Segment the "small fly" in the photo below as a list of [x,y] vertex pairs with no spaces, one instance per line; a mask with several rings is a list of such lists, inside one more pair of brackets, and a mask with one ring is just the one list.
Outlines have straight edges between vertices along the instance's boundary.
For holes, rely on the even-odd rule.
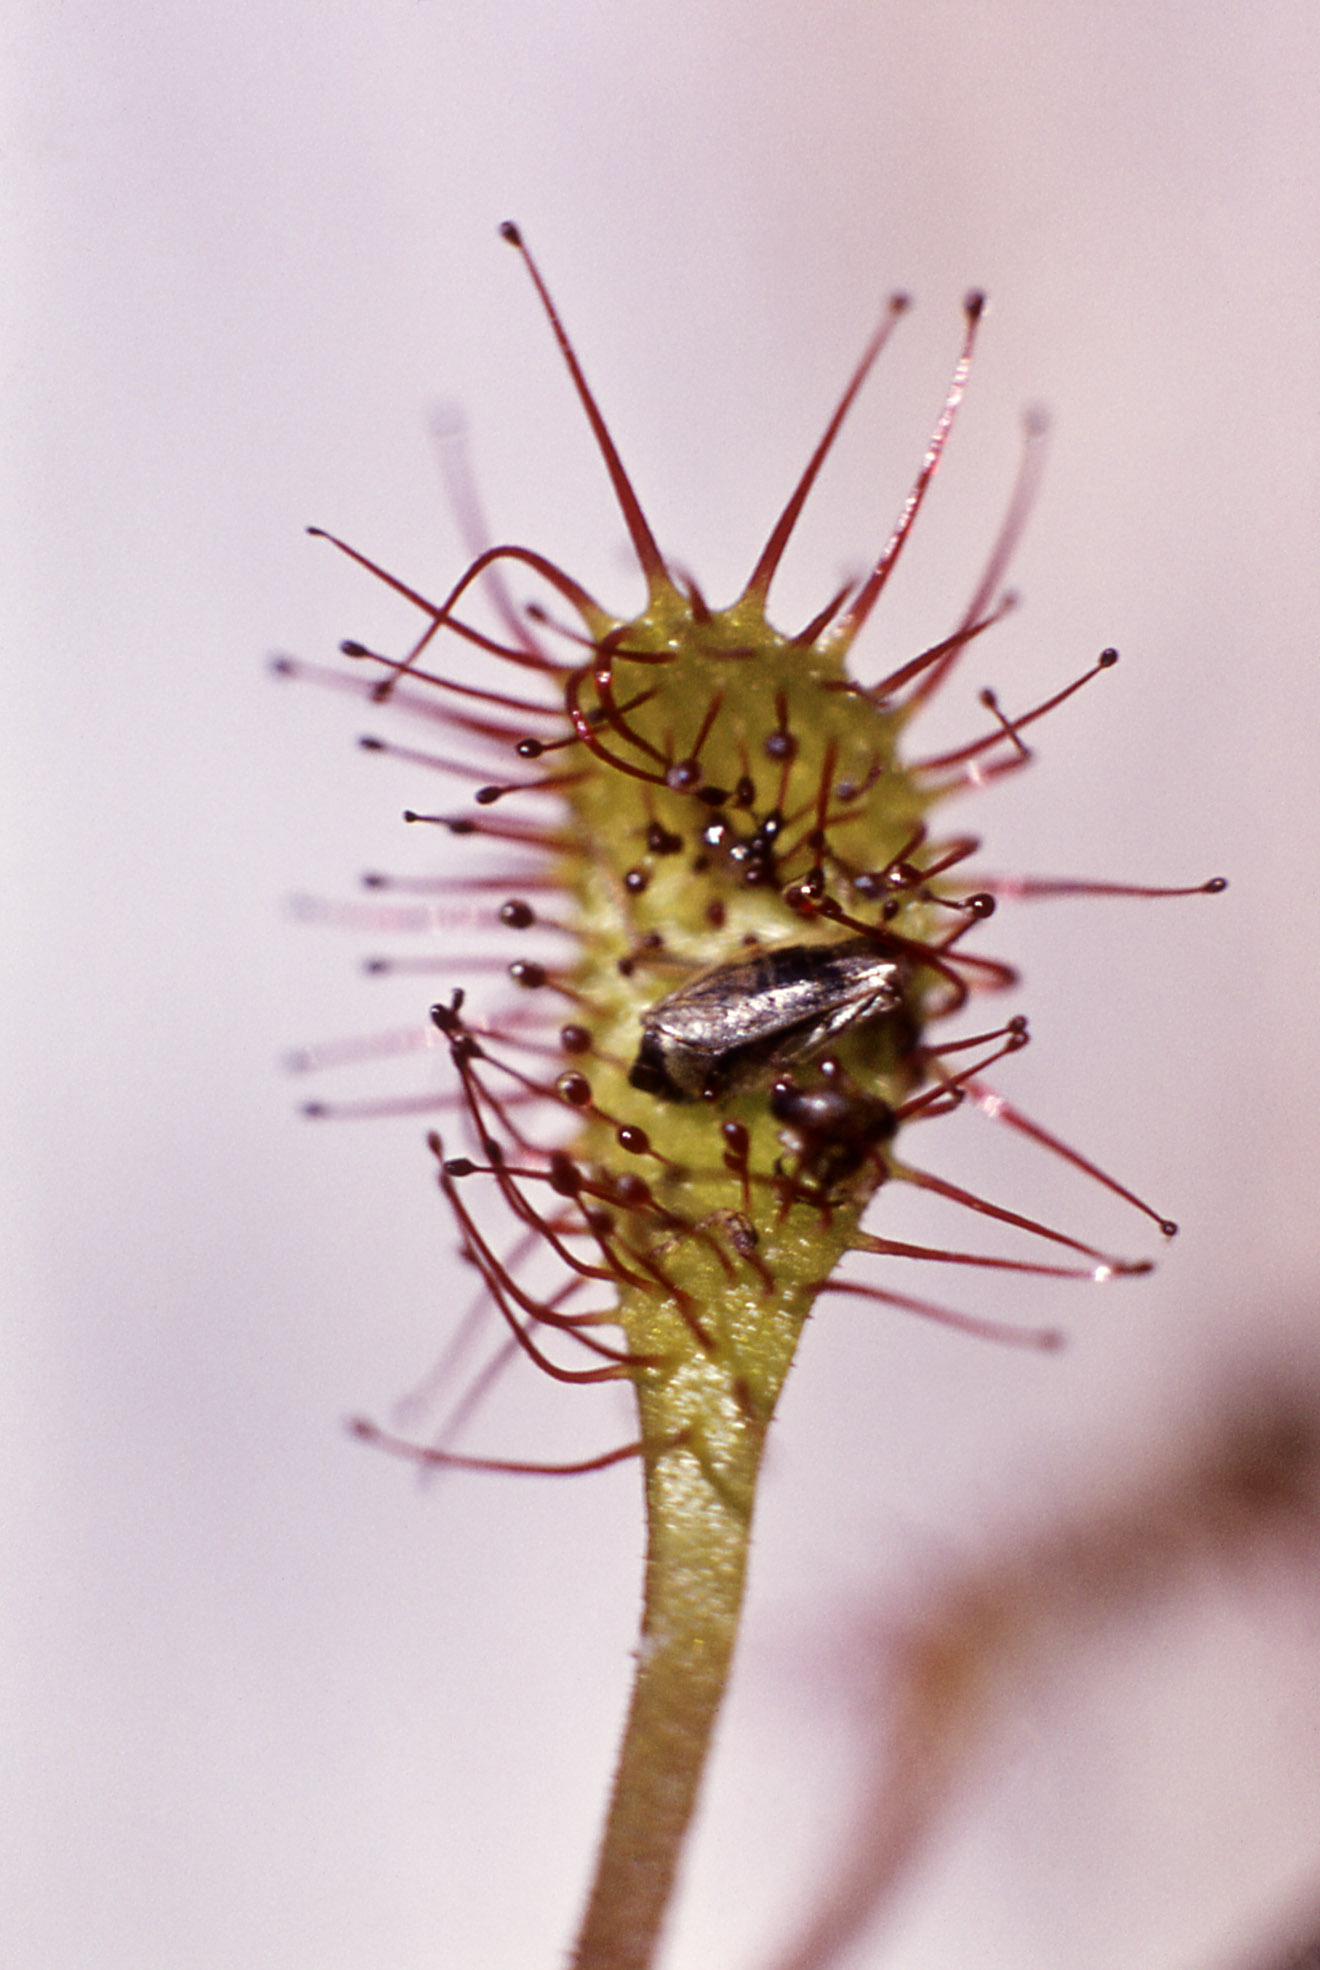
[[842,1033],[904,1013],[904,966],[864,938],[825,944],[794,945],[767,950],[704,971],[662,999],[642,1016],[643,1037],[628,1079],[635,1088],[676,1101],[717,1098],[819,1054]]
[[787,1126],[779,1140],[797,1152],[797,1174],[810,1178],[825,1201],[862,1169],[895,1134],[898,1122],[892,1107],[884,1100],[848,1083],[838,1071],[838,1063],[827,1060],[820,1062],[820,1083],[803,1089],[790,1076],[778,1076],[770,1088],[770,1114]]

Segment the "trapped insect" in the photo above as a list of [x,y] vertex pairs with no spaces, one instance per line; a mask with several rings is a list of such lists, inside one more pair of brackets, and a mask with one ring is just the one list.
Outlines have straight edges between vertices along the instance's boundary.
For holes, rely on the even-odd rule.
[[831,944],[801,944],[764,950],[705,971],[659,1001],[642,1016],[643,1037],[628,1079],[635,1088],[674,1100],[713,1099],[748,1086],[781,1069],[811,1059],[843,1033],[882,1021],[905,1021],[903,964],[880,953],[869,939],[857,938]]
[[812,1180],[827,1200],[835,1187],[851,1178],[897,1132],[898,1120],[891,1104],[849,1083],[836,1060],[829,1056],[818,1063],[819,1083],[804,1088],[787,1075],[775,1079],[770,1091],[770,1111],[775,1120],[785,1124],[779,1141],[796,1153],[798,1174]]

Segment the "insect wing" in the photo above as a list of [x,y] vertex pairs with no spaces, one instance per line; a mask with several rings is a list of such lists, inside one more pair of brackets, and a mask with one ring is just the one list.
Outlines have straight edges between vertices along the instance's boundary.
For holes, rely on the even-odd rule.
[[681,1099],[732,1086],[760,1068],[809,1055],[857,1020],[881,1016],[901,1004],[901,972],[898,963],[879,955],[871,944],[860,940],[836,946],[791,946],[760,953],[699,975],[651,1008],[645,1018],[643,1043],[634,1085],[657,1079]]
[[833,1016],[865,999],[877,999],[876,1011],[898,1002],[898,966],[866,945],[841,947],[795,946],[765,952],[698,976],[652,1008],[645,1023],[659,1026],[670,1039],[717,1057],[759,1043],[797,1026],[834,1025]]

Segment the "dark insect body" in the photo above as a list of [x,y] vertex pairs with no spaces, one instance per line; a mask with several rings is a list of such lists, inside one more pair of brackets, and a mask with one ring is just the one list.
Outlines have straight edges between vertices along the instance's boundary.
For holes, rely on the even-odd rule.
[[838,1185],[846,1184],[867,1161],[874,1161],[898,1128],[898,1118],[889,1103],[846,1081],[836,1060],[824,1059],[819,1064],[821,1083],[804,1088],[790,1077],[781,1077],[772,1084],[769,1103],[772,1116],[785,1125],[781,1140],[796,1153],[795,1179],[815,1183],[824,1201],[830,1201]]

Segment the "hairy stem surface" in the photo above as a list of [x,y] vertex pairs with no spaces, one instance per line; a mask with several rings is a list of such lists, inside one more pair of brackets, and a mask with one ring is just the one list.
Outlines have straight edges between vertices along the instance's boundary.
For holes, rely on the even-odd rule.
[[[755,1478],[765,1437],[765,1424],[745,1424],[735,1458],[722,1457],[718,1476],[694,1449],[684,1445],[648,1459],[646,1478],[649,1532],[644,1611],[633,1692],[596,1874],[574,1961],[575,1970],[646,1970],[654,1954],[730,1668],[744,1588]],[[643,1400],[648,1433],[673,1436],[674,1403]]]

